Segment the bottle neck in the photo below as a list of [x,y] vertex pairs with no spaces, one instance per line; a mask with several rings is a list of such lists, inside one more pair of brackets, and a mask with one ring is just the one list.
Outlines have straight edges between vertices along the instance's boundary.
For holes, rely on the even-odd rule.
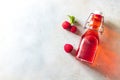
[[84,26],[84,30],[85,29],[89,30],[88,29],[95,31],[97,31],[98,32],[99,31],[102,35],[104,31],[103,22],[104,24],[104,16],[103,18],[102,14],[98,13],[91,13],[88,18]]
[[102,23],[102,16],[98,14],[93,14],[90,20],[88,26],[90,27],[88,28],[94,30],[98,31]]

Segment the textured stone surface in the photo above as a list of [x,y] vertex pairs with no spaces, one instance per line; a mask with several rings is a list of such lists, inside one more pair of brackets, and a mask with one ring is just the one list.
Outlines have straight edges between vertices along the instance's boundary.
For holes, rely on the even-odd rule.
[[[0,3],[0,80],[120,80],[119,73],[120,75],[120,48],[120,20],[119,15],[120,11],[119,6],[120,8],[120,1],[118,0],[63,0],[1,0]],[[102,44],[101,44],[99,54],[96,59],[96,63],[94,65],[90,66],[77,61],[74,57],[68,54],[65,54],[63,47],[65,43],[70,43],[74,45],[74,46],[76,50],[79,43],[80,35],[76,35],[62,29],[61,24],[67,17],[65,16],[69,14],[71,15],[75,15],[80,23],[81,22],[82,26],[83,24],[90,13],[96,10],[96,9],[102,11],[105,17],[105,24],[106,22],[104,36],[102,36]],[[79,27],[80,32],[81,31],[81,27]]]

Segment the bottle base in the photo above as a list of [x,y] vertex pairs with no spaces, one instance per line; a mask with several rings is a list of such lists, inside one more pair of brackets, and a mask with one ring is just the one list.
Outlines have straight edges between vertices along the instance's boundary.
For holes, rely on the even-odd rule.
[[91,61],[86,60],[78,57],[76,57],[77,60],[88,63],[92,64],[93,62],[93,60]]

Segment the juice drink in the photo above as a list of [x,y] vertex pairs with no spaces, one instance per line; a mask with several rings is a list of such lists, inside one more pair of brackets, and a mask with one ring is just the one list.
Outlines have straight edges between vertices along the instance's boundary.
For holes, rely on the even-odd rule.
[[96,13],[93,13],[90,17],[90,21],[86,23],[88,23],[88,24],[84,26],[87,26],[87,30],[85,32],[82,36],[80,42],[77,52],[77,56],[75,57],[79,60],[84,61],[91,63],[93,63],[95,56],[99,43],[99,34],[98,34],[100,30],[101,27],[102,29],[102,26],[101,26],[103,22],[103,16],[99,13],[100,14]]

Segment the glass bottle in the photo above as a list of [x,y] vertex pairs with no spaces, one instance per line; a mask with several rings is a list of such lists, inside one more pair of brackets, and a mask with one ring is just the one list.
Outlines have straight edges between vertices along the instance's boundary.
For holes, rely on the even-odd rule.
[[93,12],[95,13],[91,13],[86,22],[84,28],[86,29],[85,32],[81,37],[79,46],[77,51],[77,55],[76,58],[81,61],[85,61],[91,63],[93,63],[95,58],[95,56],[99,43],[99,33],[103,34],[101,33],[103,33],[103,26],[102,26],[104,21],[104,17],[103,17],[101,12],[97,11]]

